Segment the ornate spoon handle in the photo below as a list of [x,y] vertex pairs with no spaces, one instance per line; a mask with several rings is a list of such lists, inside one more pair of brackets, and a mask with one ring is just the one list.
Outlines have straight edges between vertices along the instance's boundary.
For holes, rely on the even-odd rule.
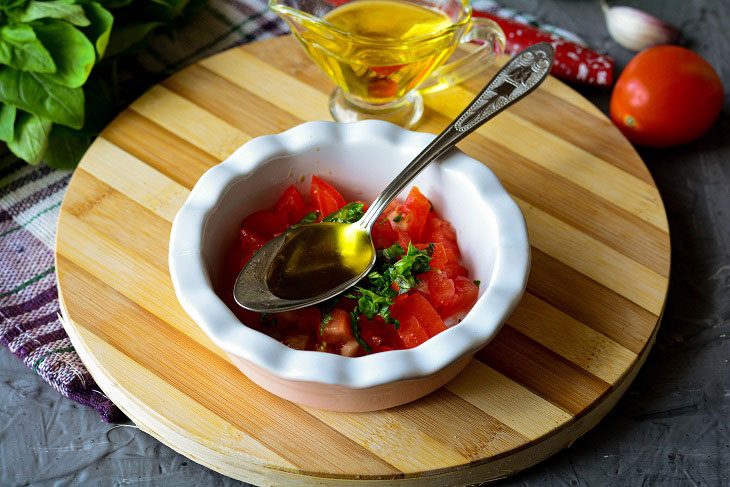
[[456,119],[440,134],[390,183],[373,203],[358,224],[368,230],[380,214],[401,191],[432,161],[454,146],[459,141],[506,108],[537,88],[549,73],[554,57],[554,51],[550,43],[544,42],[525,49],[509,61]]

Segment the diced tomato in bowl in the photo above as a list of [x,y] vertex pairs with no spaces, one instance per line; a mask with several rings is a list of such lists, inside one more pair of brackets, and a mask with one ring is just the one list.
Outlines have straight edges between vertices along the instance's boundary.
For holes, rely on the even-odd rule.
[[[270,316],[256,316],[256,329],[277,339],[289,347],[301,350],[315,350],[350,356],[356,356],[392,350],[413,348],[442,332],[465,315],[477,299],[478,289],[468,278],[468,270],[461,265],[455,231],[449,222],[439,217],[428,199],[414,186],[404,201],[395,200],[383,211],[372,228],[373,242],[382,253],[375,270],[384,278],[383,282],[368,279],[339,298],[318,306]],[[306,201],[293,184],[288,187],[273,206],[255,211],[243,219],[240,230],[240,247],[236,251],[241,266],[230,265],[236,260],[231,256],[226,266],[231,273],[229,281],[233,279],[250,257],[270,239],[292,226],[303,222],[313,210],[317,214],[316,221],[333,214],[343,215],[338,211],[348,204],[339,191],[322,178],[313,174],[309,195],[312,201]],[[368,205],[361,202],[363,210],[352,217],[358,219]]]

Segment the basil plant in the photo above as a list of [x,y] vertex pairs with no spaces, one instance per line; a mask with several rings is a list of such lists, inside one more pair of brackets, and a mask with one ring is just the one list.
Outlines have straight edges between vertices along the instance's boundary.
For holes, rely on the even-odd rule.
[[116,101],[113,82],[117,59],[122,55],[138,50],[155,30],[171,23],[195,2],[187,0],[0,0],[0,139],[14,155],[33,165],[43,162],[54,168],[73,168],[89,145],[93,136],[97,134],[115,113]]

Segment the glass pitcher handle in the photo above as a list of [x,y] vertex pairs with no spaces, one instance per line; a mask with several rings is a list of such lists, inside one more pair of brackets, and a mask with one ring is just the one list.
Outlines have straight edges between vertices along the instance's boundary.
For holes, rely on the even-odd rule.
[[460,40],[460,44],[471,41],[482,41],[480,46],[474,51],[459,59],[446,64],[440,67],[418,86],[417,90],[422,93],[433,93],[455,85],[478,74],[495,61],[497,55],[504,53],[505,36],[499,25],[489,19],[472,17],[470,31]]

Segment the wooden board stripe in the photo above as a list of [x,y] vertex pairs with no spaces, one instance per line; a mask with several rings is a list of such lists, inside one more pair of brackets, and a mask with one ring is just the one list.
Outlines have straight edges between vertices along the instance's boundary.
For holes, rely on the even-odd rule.
[[207,169],[220,162],[218,158],[192,144],[188,140],[181,138],[157,124],[131,110],[126,110],[119,115],[104,131],[101,135],[103,139],[111,142],[128,153],[143,161],[148,165],[178,183],[190,189]]
[[[541,90],[532,94],[534,103],[541,105],[541,110],[535,110],[529,105],[519,103],[510,108],[513,114],[557,135],[561,138],[589,153],[606,161],[626,172],[653,186],[654,182],[647,168],[633,163],[638,157],[634,148],[629,144],[625,143],[622,135],[615,130],[611,122],[601,113],[594,116],[588,116],[583,108],[570,104],[563,103],[563,100],[546,91]],[[560,123],[556,124],[551,118],[544,117],[544,112],[559,114]],[[483,87],[473,86],[473,82],[462,85],[468,90],[478,93]],[[591,133],[602,133],[604,137],[598,138],[587,135]]]
[[[305,121],[288,111],[281,109],[267,100],[246,89],[246,84],[242,87],[231,82],[200,65],[194,65],[164,81],[164,86],[170,90],[191,101],[222,120],[245,133],[255,136],[281,132]],[[221,97],[210,97],[207,90],[201,90],[200,86],[205,86],[217,93],[221,93]]]
[[[613,290],[656,315],[661,313],[668,283],[668,278],[660,275],[643,266],[587,235],[583,234],[561,220],[515,197],[526,219],[531,245],[579,272]],[[632,275],[631,279],[627,279],[626,275]]]
[[528,291],[574,318],[615,341],[635,353],[641,352],[646,344],[651,332],[656,325],[658,317],[597,282],[590,279],[541,251],[533,248],[531,271],[527,286]]
[[[255,437],[247,433],[232,423],[215,414],[159,376],[150,373],[146,367],[128,357],[103,339],[82,327],[78,327],[89,349],[94,350],[99,360],[99,365],[108,375],[119,378],[115,386],[123,389],[123,394],[132,398],[146,397],[146,401],[135,401],[135,407],[146,409],[146,414],[170,419],[172,424],[182,436],[192,435],[196,440],[224,450],[241,462],[250,462],[263,465],[276,465],[287,469],[296,470],[296,466],[257,441]],[[190,415],[183,416],[179,414],[181,408],[190,411]]]
[[576,365],[506,324],[495,339],[477,354],[477,358],[507,377],[523,385],[573,415],[577,415],[592,404],[610,388],[609,384],[590,374]]
[[[619,207],[624,209],[665,231],[668,229],[665,216],[655,211],[656,206],[661,204],[661,199],[655,187],[637,178],[572,144],[549,131],[543,129],[507,110],[475,131],[493,143],[502,145],[517,154],[571,181]],[[428,95],[426,102],[429,107],[449,119],[455,118],[474,97],[474,93],[460,87],[456,87],[444,92]],[[608,180],[612,181],[611,185],[604,184]]]
[[[103,137],[99,137],[81,162],[80,167],[102,181],[153,212],[171,223],[175,215],[189,194],[189,190],[132,155],[108,141]],[[121,178],[118,170],[120,166],[125,168]],[[95,162],[87,164],[86,160]]]
[[130,109],[157,123],[181,138],[189,141],[198,147],[209,147],[208,152],[219,160],[223,160],[252,137],[245,134],[184,98],[159,85],[157,85],[130,106]]
[[[441,486],[491,479],[525,467],[572,441],[607,412],[645,357],[664,304],[669,264],[669,242],[662,205],[649,174],[633,150],[598,110],[563,84],[551,78],[531,97],[490,126],[501,134],[484,129],[460,144],[464,151],[491,165],[525,213],[533,246],[533,263],[526,297],[496,339],[445,388],[420,401],[382,412],[341,414],[296,406],[266,393],[246,379],[188,317],[175,299],[166,264],[167,240],[173,216],[201,174],[252,137],[285,130],[305,120],[330,118],[325,105],[332,85],[287,37],[235,49],[182,71],[149,92],[113,122],[91,148],[73,178],[59,220],[57,255],[59,283],[71,322],[69,334],[83,357],[93,357],[93,370],[133,418],[145,419],[141,427],[205,464],[240,478],[272,482],[337,484],[337,478],[359,486],[379,481]],[[484,77],[449,92],[428,96],[427,117],[420,129],[437,132],[484,81]]]
[[[507,321],[512,327],[595,376],[610,384],[618,381],[637,359],[637,354],[629,350],[607,337],[527,292],[524,296],[520,305]],[[551,326],[547,327],[544,324],[549,322]]]
[[[272,67],[269,63],[241,49],[233,49],[221,54],[205,59],[199,64],[234,84],[257,93],[257,96],[302,120],[330,120],[330,115],[328,109],[328,95],[295,77],[291,77]],[[296,93],[295,97],[287,96],[285,102],[282,95]]]
[[[463,372],[447,384],[446,388],[452,392],[528,438],[539,438],[572,419],[572,415],[532,392],[527,388],[509,379],[478,360],[473,360]],[[519,404],[520,408],[515,408],[514,404]]]
[[[459,144],[459,148],[472,157],[483,162],[496,173],[509,193],[559,219],[663,276],[668,276],[669,264],[665,257],[669,251],[669,238],[667,233],[653,226],[649,226],[637,216],[598,197],[587,190],[513,152],[500,144],[491,143],[478,134],[472,134]],[[432,111],[422,129],[431,132],[437,131],[450,122],[443,116]],[[643,235],[642,240],[634,237],[639,234]]]

